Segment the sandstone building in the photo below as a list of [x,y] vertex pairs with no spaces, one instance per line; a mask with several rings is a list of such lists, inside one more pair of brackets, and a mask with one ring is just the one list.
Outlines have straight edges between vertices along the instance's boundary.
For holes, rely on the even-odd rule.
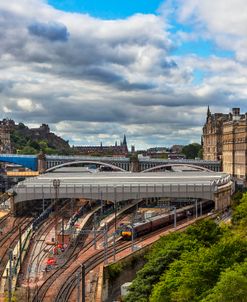
[[240,114],[240,108],[233,108],[231,113],[227,114],[219,113],[211,114],[210,110],[208,107],[206,122],[203,128],[202,142],[203,146],[203,159],[208,160],[221,160],[223,171],[230,174],[239,179],[246,180],[247,176],[247,114]]

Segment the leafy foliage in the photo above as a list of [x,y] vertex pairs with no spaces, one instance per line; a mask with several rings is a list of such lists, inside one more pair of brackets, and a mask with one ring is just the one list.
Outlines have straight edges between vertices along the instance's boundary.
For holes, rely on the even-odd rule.
[[247,232],[246,228],[247,224],[247,193],[242,195],[242,199],[238,193],[234,198],[236,200],[233,212],[233,225],[229,226],[218,225],[214,222],[210,220],[202,221],[188,228],[186,232],[172,234],[159,240],[147,256],[147,262],[141,270],[137,273],[137,277],[133,282],[129,293],[123,301],[130,302],[138,301],[147,302],[194,302],[198,301],[207,302],[247,302]]
[[200,144],[194,143],[183,147],[182,152],[184,154],[185,154],[186,158],[196,159],[194,158],[199,157],[201,156],[201,152],[199,151],[203,148],[202,147]]
[[246,302],[247,300],[247,260],[242,264],[237,264],[221,273],[220,278],[216,285],[213,289],[202,302]]
[[[46,140],[35,141],[31,140],[28,136],[24,136],[22,133],[17,130],[14,130],[11,134],[11,140],[14,147],[17,151],[17,153],[22,154],[37,154],[41,151],[42,151],[46,154],[58,154],[58,151],[50,146],[48,144]],[[17,128],[23,129],[23,127],[25,128],[24,124],[20,123]]]
[[188,145],[187,145],[183,147],[182,152],[184,155],[185,153],[186,158],[191,159],[195,159],[196,157],[200,157],[200,159],[202,155],[200,150],[202,149],[201,145],[197,143],[193,143]]
[[195,233],[195,227],[189,227],[187,231],[183,233],[174,233],[160,239],[154,246],[152,250],[147,257],[149,262],[137,273],[137,278],[133,282],[130,289],[130,294],[126,297],[125,301],[129,302],[140,301],[149,301],[149,297],[153,289],[153,286],[159,281],[160,277],[169,267],[170,263],[180,258],[183,254],[194,250],[197,251],[200,247],[214,243],[215,237],[209,233],[220,235],[219,227],[213,222],[207,220],[196,224],[198,229]]

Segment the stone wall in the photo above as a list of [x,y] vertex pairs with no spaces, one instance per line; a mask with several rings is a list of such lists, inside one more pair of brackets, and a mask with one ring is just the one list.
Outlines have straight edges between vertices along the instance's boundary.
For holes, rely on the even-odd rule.
[[149,245],[131,254],[120,260],[114,264],[109,265],[104,267],[103,276],[103,294],[102,301],[107,302],[111,302],[118,299],[121,293],[121,285],[127,282],[131,282],[136,276],[136,273],[146,262],[145,256],[150,249],[152,245]]

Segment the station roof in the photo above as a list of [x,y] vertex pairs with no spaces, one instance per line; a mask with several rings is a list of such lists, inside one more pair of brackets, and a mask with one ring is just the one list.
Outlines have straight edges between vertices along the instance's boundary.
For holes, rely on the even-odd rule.
[[225,179],[230,177],[228,174],[220,172],[191,172],[152,172],[142,173],[120,172],[100,172],[96,173],[74,172],[60,172],[43,174],[36,177],[27,179],[17,184],[16,188],[24,185],[28,187],[33,186],[47,185],[53,186],[53,179],[60,179],[60,186],[73,185],[109,185],[118,186],[130,184],[134,185],[151,184],[185,184],[207,184]]

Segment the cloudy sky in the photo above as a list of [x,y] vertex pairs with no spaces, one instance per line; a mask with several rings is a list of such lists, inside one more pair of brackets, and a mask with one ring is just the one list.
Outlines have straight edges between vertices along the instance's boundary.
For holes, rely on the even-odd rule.
[[1,118],[11,118],[32,126],[47,122],[52,130],[75,145],[112,144],[126,133],[129,144],[135,144],[138,149],[154,146],[166,146],[200,141],[201,130],[209,104],[212,112],[229,112],[232,107],[241,107],[241,111],[247,112],[247,23],[246,0],[104,0],[0,0],[0,90]]

